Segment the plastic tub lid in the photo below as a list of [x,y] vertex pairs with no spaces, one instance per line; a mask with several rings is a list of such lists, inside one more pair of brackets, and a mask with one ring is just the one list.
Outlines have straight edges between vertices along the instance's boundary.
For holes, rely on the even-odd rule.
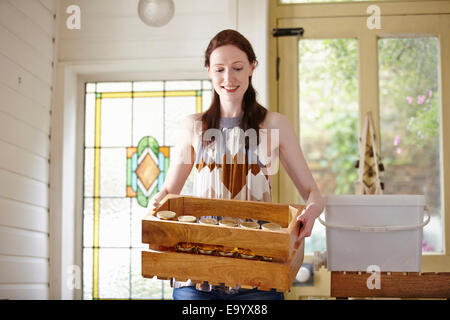
[[325,201],[326,205],[343,206],[351,205],[372,206],[425,206],[425,195],[406,195],[402,194],[396,195],[382,195],[328,195],[324,196]]

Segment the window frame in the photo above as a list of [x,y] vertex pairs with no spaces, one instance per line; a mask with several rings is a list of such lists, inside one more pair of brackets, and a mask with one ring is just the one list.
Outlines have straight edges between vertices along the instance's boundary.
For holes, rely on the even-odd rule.
[[[385,1],[329,3],[282,4],[277,0],[270,0],[270,28],[284,28],[305,27],[304,39],[337,38],[358,38],[359,62],[359,122],[361,131],[364,113],[372,111],[375,129],[379,132],[379,119],[378,44],[378,37],[395,34],[400,35],[415,33],[423,35],[437,36],[440,43],[440,92],[441,96],[440,125],[441,196],[443,231],[443,253],[427,253],[422,256],[422,272],[450,272],[450,125],[450,91],[443,88],[450,88],[450,60],[444,58],[450,56],[450,1]],[[270,63],[269,78],[269,99],[272,109],[288,116],[299,136],[298,68],[291,66],[298,66],[298,37],[269,37],[269,59]],[[295,203],[299,195],[282,167],[273,184],[274,200],[283,203]],[[381,29],[369,30],[365,25],[369,16],[366,12],[368,6],[374,4],[381,8]],[[277,56],[281,58],[278,82],[276,64]],[[312,254],[307,254],[304,262],[313,262]],[[379,148],[379,136],[376,142]],[[365,26],[358,29],[358,25]]]

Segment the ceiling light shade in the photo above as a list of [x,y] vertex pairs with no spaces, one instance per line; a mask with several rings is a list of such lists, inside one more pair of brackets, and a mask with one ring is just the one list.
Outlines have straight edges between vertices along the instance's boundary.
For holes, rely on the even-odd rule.
[[173,0],[140,0],[138,6],[138,13],[141,20],[146,24],[153,27],[160,27],[166,25],[172,18],[174,14],[175,8]]

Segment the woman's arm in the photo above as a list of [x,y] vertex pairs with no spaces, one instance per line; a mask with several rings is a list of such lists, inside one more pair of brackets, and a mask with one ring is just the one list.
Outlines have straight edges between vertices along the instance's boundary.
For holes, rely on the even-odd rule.
[[198,117],[198,114],[194,114],[185,118],[181,124],[176,144],[172,155],[171,156],[168,172],[161,190],[154,196],[151,204],[153,209],[160,205],[160,201],[168,194],[179,194],[181,191],[192,169],[194,160],[194,150],[192,146],[194,131],[194,125],[195,121]]
[[308,167],[304,157],[296,134],[290,122],[285,116],[278,113],[273,113],[274,122],[272,126],[279,129],[279,151],[280,161],[300,194],[302,199],[306,201],[306,208],[300,215],[297,220],[303,224],[299,234],[298,240],[311,235],[315,219],[321,214],[324,208],[324,201],[317,185]]

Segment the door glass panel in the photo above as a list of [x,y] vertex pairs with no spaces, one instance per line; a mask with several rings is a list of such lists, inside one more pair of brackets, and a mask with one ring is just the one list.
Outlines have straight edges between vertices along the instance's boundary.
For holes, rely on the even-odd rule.
[[[329,39],[317,40],[299,40],[299,68],[300,140],[303,152],[309,167],[320,189],[323,194],[350,194],[355,192],[354,183],[357,177],[357,169],[353,168],[358,155],[358,44],[356,39]],[[324,226],[318,223],[314,227],[314,231],[311,237],[307,238],[305,243],[307,252],[312,252],[318,250],[326,250]]]
[[422,251],[441,252],[442,246],[440,146],[439,132],[440,128],[440,100],[438,75],[439,63],[439,43],[437,38],[431,37],[424,38],[387,38],[378,40],[380,104],[381,155],[385,170],[383,180],[386,194],[423,194],[426,198],[426,205],[431,216],[431,222],[424,227]]

